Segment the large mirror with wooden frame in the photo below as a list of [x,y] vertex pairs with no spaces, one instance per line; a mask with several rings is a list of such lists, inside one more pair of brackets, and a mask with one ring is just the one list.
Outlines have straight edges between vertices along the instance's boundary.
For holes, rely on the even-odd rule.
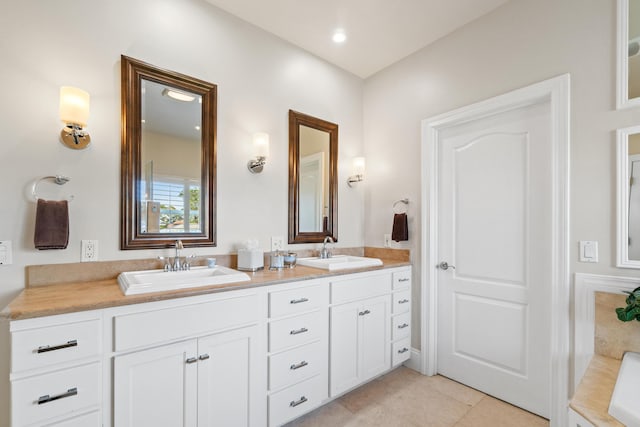
[[289,115],[289,224],[288,243],[322,243],[326,236],[330,236],[337,242],[337,170],[338,148],[338,125],[306,114],[290,110]]
[[121,249],[141,249],[170,247],[180,239],[184,246],[216,246],[216,119],[217,85],[158,67],[122,55],[121,61],[122,96],[121,205]]

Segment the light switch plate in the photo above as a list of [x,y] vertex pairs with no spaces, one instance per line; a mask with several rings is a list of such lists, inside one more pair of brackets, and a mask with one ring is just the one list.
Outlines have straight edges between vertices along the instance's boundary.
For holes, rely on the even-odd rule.
[[12,242],[9,240],[2,240],[0,243],[0,265],[8,265],[12,264]]
[[585,262],[598,263],[598,241],[579,241],[579,254],[580,254],[579,258],[581,262]]

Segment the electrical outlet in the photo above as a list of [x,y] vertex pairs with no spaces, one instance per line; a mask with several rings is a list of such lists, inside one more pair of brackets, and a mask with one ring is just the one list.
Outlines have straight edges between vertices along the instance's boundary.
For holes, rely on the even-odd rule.
[[391,234],[384,234],[384,247],[388,247],[387,248],[391,246]]
[[281,236],[272,236],[271,239],[271,251],[276,251],[283,250],[284,248],[284,238]]
[[81,262],[93,262],[98,260],[98,240],[81,240]]

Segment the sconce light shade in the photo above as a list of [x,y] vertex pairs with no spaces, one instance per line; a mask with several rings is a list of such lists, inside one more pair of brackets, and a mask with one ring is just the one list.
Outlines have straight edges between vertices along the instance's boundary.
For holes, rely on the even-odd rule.
[[87,92],[77,88],[66,86],[60,88],[60,105],[59,109],[60,119],[65,125],[61,132],[61,140],[67,147],[75,149],[84,149],[90,144],[90,136],[83,128],[88,123],[90,98]]
[[354,175],[350,176],[347,181],[349,188],[353,186],[352,184],[359,182],[364,180],[365,166],[365,157],[357,157],[353,159],[353,171]]
[[254,133],[252,138],[254,154],[256,158],[255,160],[250,160],[247,165],[248,168],[251,173],[261,173],[265,164],[266,164],[266,160],[269,156],[269,134],[262,132]]

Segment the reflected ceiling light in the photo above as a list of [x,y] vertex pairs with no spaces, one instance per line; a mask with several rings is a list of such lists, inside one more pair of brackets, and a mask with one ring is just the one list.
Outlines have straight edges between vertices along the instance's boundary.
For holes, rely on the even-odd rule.
[[195,96],[178,90],[165,88],[162,92],[162,95],[173,99],[176,100],[184,102],[189,102],[193,101],[196,97]]
[[199,131],[201,128],[199,125],[196,125],[195,128],[195,130]]
[[346,37],[347,38],[345,33],[344,30],[340,29],[339,29],[335,31],[332,37],[332,40],[336,43],[342,43],[346,41]]

